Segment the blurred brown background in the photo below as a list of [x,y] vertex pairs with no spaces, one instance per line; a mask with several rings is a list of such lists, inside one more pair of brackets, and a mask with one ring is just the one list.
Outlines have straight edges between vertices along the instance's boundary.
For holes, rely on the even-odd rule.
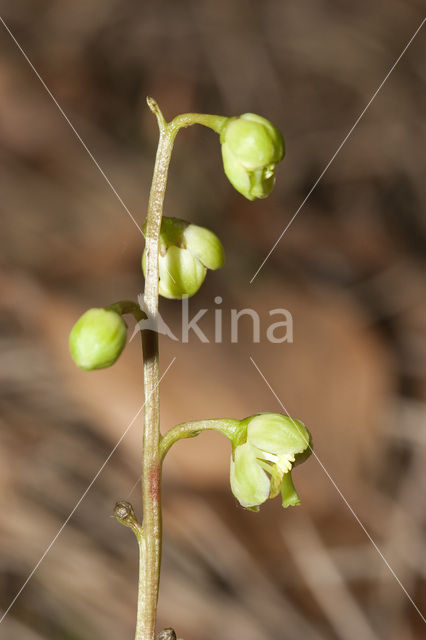
[[[162,429],[184,420],[219,416],[242,417],[261,410],[280,411],[280,405],[248,357],[252,357],[290,413],[309,425],[321,461],[419,608],[425,606],[425,494],[426,339],[424,178],[425,38],[422,30],[256,279],[249,281],[421,21],[425,4],[416,0],[386,2],[243,0],[214,1],[46,0],[1,2],[1,15],[139,224],[144,219],[157,137],[155,121],[145,105],[145,95],[154,95],[168,118],[188,110],[233,115],[252,110],[272,119],[284,132],[288,151],[271,198],[251,204],[234,191],[223,174],[217,138],[210,131],[195,127],[178,135],[170,176],[165,213],[207,225],[221,236],[227,252],[227,265],[211,274],[190,309],[210,308],[200,325],[211,340],[203,345],[194,335],[188,344],[162,339],[162,371],[177,356],[162,384]],[[138,339],[131,342],[115,368],[89,374],[78,371],[69,358],[67,339],[72,324],[86,308],[137,295],[144,287],[139,264],[144,240],[8,33],[0,23],[0,262],[1,419],[0,430],[0,609],[6,609],[130,423],[142,401],[142,378]],[[380,640],[415,640],[425,636],[422,620],[318,462],[312,459],[293,474],[303,505],[283,512],[277,499],[265,505],[257,515],[238,508],[228,486],[229,447],[218,435],[208,434],[178,445],[166,461],[164,481],[164,547],[159,626],[173,625],[184,640]],[[139,416],[106,465],[0,626],[0,637],[9,640],[125,640],[134,636],[138,552],[132,534],[109,517],[116,499],[130,499],[140,514],[139,484],[142,421]],[[273,345],[264,338],[270,308],[288,308],[294,318],[294,343]],[[229,344],[229,309],[255,308],[262,318],[262,340],[253,345],[249,321],[242,321],[239,344]],[[223,298],[224,343],[214,344],[213,313],[215,295]],[[179,332],[181,304],[163,301],[163,318]]]

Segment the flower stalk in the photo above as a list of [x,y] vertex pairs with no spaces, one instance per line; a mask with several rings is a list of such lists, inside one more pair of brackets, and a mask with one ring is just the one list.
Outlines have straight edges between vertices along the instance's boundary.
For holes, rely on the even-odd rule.
[[[158,335],[155,331],[143,330],[142,337],[144,384],[144,419],[142,477],[142,485],[144,544],[140,546],[139,590],[137,620],[135,640],[153,640],[155,633],[156,614],[158,597],[161,555],[162,520],[161,515],[161,462],[159,449],[160,433],[159,357]],[[157,118],[160,134],[148,207],[146,231],[146,266],[144,299],[147,312],[150,318],[156,323],[158,316],[158,251],[161,222],[168,171],[173,145],[174,135],[170,132],[158,106],[154,100],[148,98],[148,105]]]
[[161,437],[160,444],[160,452],[162,461],[173,444],[180,440],[198,436],[202,431],[213,430],[219,431],[231,441],[233,448],[237,447],[244,435],[244,428],[241,427],[241,421],[234,419],[222,418],[224,419],[214,419],[188,422],[177,425],[169,430]]

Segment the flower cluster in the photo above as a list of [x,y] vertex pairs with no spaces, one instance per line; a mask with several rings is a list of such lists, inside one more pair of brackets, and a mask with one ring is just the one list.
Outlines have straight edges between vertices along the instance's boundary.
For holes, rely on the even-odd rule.
[[[224,249],[218,237],[210,230],[176,218],[161,217],[169,161],[174,139],[178,129],[199,122],[219,133],[225,174],[237,191],[250,200],[268,197],[275,183],[275,167],[284,157],[285,147],[282,135],[267,119],[252,113],[230,118],[205,114],[181,114],[167,124],[155,100],[148,98],[148,105],[156,116],[160,130],[160,141],[150,198],[147,221],[144,226],[147,243],[142,258],[142,269],[145,276],[148,269],[150,312],[132,301],[123,300],[102,308],[90,308],[77,321],[71,331],[69,341],[71,355],[78,366],[87,371],[109,367],[117,361],[127,342],[127,326],[121,316],[132,313],[137,323],[154,320],[153,326],[142,330],[145,392],[158,388],[160,382],[158,341],[152,339],[152,331],[158,332],[158,299],[156,288],[161,296],[172,299],[181,299],[195,294],[202,285],[208,269],[216,270],[224,264]],[[211,419],[182,423],[161,434],[158,426],[159,394],[155,395],[145,406],[143,474],[144,518],[140,525],[130,502],[122,501],[115,504],[114,518],[134,531],[140,548],[141,566],[151,568],[140,572],[137,634],[160,640],[176,640],[176,633],[170,626],[154,636],[161,552],[161,501],[153,496],[158,494],[162,460],[172,444],[180,439],[196,436],[203,431],[217,429],[232,442],[230,478],[232,492],[243,507],[255,511],[268,499],[281,495],[283,507],[301,504],[290,475],[293,467],[307,459],[312,451],[311,435],[302,422],[280,414],[270,413],[256,414],[242,420],[230,419]]]
[[241,425],[244,429],[238,443],[233,448],[230,474],[231,488],[233,493],[243,507],[257,511],[260,505],[270,498],[274,498],[281,492],[283,507],[298,505],[300,501],[294,488],[291,477],[291,471],[293,466],[305,460],[312,452],[311,435],[302,422],[280,414],[265,413],[252,416],[242,421]]

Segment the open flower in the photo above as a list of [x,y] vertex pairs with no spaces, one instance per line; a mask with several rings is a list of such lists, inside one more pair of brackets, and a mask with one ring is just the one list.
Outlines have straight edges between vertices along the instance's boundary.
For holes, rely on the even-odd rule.
[[229,118],[221,132],[220,137],[225,174],[237,191],[250,200],[267,197],[273,188],[275,181],[275,165],[283,159],[285,151],[284,141],[280,132],[270,121],[256,114],[247,113],[237,117]]
[[[195,294],[203,283],[208,268],[214,270],[220,268],[224,262],[224,249],[219,239],[214,233],[207,229],[176,218],[163,217],[161,227],[159,246],[159,293],[164,297],[172,299],[180,299],[186,296],[191,296]],[[142,260],[142,268],[145,275],[146,251],[145,249]]]
[[254,510],[258,510],[259,506],[269,498],[273,498],[281,492],[283,507],[295,505],[300,503],[291,478],[291,469],[298,462],[297,458],[304,459],[311,453],[311,438],[309,432],[302,422],[280,414],[264,413],[249,417],[242,422],[246,427],[246,441],[236,446],[232,455],[230,476],[232,492],[243,507]]

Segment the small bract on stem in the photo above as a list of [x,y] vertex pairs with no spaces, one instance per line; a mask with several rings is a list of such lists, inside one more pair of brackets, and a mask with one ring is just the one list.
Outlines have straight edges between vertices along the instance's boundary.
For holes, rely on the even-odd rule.
[[[307,458],[312,450],[311,436],[302,422],[277,414],[258,414],[242,420],[230,419],[212,419],[183,423],[169,429],[163,436],[160,432],[159,349],[157,326],[159,295],[173,299],[181,299],[195,294],[204,281],[207,271],[221,268],[224,262],[224,249],[218,237],[209,230],[187,221],[162,217],[169,165],[175,138],[180,129],[197,124],[208,127],[220,136],[225,174],[236,189],[249,200],[266,197],[272,190],[275,180],[275,166],[284,157],[284,141],[279,131],[265,118],[249,113],[236,117],[189,113],[179,115],[167,124],[156,101],[148,97],[148,106],[156,117],[159,129],[159,139],[146,219],[143,228],[145,239],[142,266],[145,277],[144,311],[133,301],[123,301],[85,312],[73,327],[70,337],[70,350],[76,364],[86,371],[111,366],[121,354],[127,338],[127,327],[122,316],[131,313],[137,322],[149,318],[149,328],[142,328],[142,341],[144,384],[144,415],[142,477],[143,519],[140,525],[131,504],[125,501],[117,502],[113,515],[122,524],[132,529],[139,545],[139,575],[138,606],[135,640],[154,640],[160,572],[162,533],[161,490],[162,464],[167,453],[176,441],[196,436],[207,430],[215,430],[228,437],[232,446],[230,473],[231,489],[242,506],[255,511],[265,501],[281,493],[283,507],[300,503],[291,478],[292,467]],[[176,640],[176,634],[171,627],[160,632],[156,640]]]

